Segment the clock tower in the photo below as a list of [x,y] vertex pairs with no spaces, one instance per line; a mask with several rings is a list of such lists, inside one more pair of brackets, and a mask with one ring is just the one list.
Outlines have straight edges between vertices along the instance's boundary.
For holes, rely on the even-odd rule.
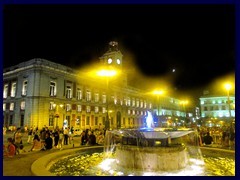
[[124,72],[123,67],[123,62],[122,60],[123,56],[121,52],[118,48],[118,42],[114,41],[110,41],[112,42],[109,42],[109,47],[107,52],[103,54],[104,55],[99,58],[100,59],[100,63],[107,68],[110,69],[116,70],[118,75],[117,76],[117,84],[119,84],[122,86],[126,87],[127,85],[127,74]]

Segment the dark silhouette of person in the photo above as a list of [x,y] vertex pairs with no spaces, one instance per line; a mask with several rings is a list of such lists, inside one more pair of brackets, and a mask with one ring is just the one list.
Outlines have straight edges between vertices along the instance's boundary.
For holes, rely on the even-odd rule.
[[208,145],[212,144],[213,140],[212,135],[211,137],[209,132],[206,133],[208,134],[203,137],[203,142],[207,145]]
[[96,137],[91,130],[90,133],[88,141],[88,145],[96,145]]
[[46,137],[44,147],[40,150],[48,150],[52,149],[53,141],[51,137],[50,138],[50,133],[48,133],[50,132],[46,133]]

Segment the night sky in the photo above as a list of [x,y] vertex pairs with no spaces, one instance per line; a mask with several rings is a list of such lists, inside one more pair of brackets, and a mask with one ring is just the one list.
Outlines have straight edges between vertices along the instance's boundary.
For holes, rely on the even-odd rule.
[[126,66],[130,73],[129,80],[133,85],[141,86],[153,83],[157,86],[164,82],[170,82],[172,91],[177,92],[202,92],[211,82],[217,78],[234,73],[235,67],[235,16],[234,5],[219,4],[211,5],[136,5],[80,5],[5,5],[4,10],[4,53],[3,68],[8,67],[33,58],[42,58],[78,69],[84,66],[88,63],[97,62],[99,57],[108,50],[108,43],[113,40],[118,41],[120,49],[124,56],[124,61]]

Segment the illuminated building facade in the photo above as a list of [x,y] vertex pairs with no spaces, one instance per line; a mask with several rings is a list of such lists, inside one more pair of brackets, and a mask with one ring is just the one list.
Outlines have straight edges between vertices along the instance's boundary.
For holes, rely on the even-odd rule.
[[[84,129],[105,128],[107,110],[110,123],[110,128],[130,128],[143,127],[145,122],[147,111],[155,112],[157,108],[155,98],[146,94],[143,90],[132,87],[127,84],[127,75],[124,71],[122,64],[122,54],[118,49],[117,42],[110,42],[109,50],[100,58],[100,64],[106,66],[111,69],[116,69],[120,72],[120,76],[112,77],[108,79],[108,85],[106,85],[106,78],[88,75],[86,72],[80,70],[78,71],[63,65],[49,61],[44,59],[36,58],[5,69],[3,73],[3,125],[9,127],[9,126],[24,127],[24,126],[41,128],[47,126],[51,129],[57,127],[61,128],[65,126],[72,126]],[[159,116],[165,117],[163,122],[167,123],[167,118],[172,117],[176,118],[184,114],[176,99],[168,97],[164,97],[160,102],[161,111]]]
[[[201,97],[200,98],[201,116],[203,123],[203,125],[210,127],[220,127],[224,125],[228,126],[230,123],[235,122],[235,97],[234,95],[230,95],[229,97],[230,101],[230,104],[228,104],[228,96],[217,96],[205,95]],[[230,111],[229,109],[230,106]],[[231,118],[230,116],[231,114]]]

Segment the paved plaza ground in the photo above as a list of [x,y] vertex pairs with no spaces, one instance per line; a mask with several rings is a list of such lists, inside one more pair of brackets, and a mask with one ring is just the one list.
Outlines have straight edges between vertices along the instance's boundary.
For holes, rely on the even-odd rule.
[[[40,158],[48,154],[71,149],[76,148],[87,147],[85,146],[80,146],[80,137],[74,137],[73,139],[73,143],[66,145],[64,145],[62,150],[57,149],[53,149],[45,151],[29,152],[27,151],[30,150],[32,145],[27,143],[27,135],[23,135],[23,140],[24,148],[26,152],[24,152],[12,158],[6,157],[3,158],[3,176],[34,176],[34,175],[31,170],[31,167],[34,162],[35,161]],[[3,141],[4,145],[7,141],[7,138],[13,136],[13,134],[8,134],[4,136],[3,137]],[[224,148],[222,148],[218,145],[215,145],[211,146],[207,146],[210,148],[220,148],[221,150]],[[230,151],[234,152],[234,150],[227,150],[229,149],[225,147],[226,151]],[[74,143],[74,148],[73,146]]]

